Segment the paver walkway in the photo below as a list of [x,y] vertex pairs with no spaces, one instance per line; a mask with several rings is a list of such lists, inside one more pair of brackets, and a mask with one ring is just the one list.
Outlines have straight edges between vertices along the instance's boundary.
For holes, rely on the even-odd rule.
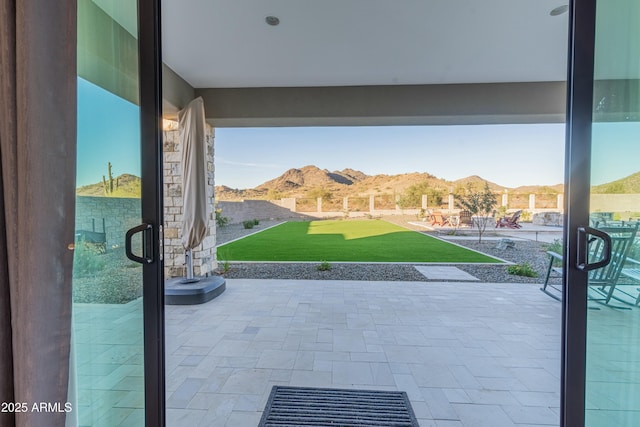
[[166,340],[167,426],[257,426],[272,385],[401,390],[408,393],[421,426],[511,426],[558,425],[559,415],[560,353],[560,304],[540,292],[537,285],[518,284],[267,280],[236,279],[227,281],[227,291],[216,299],[200,306],[166,306]]
[[426,277],[431,280],[464,281],[479,281],[479,279],[471,275],[456,267],[440,266],[415,266],[416,270],[417,270]]

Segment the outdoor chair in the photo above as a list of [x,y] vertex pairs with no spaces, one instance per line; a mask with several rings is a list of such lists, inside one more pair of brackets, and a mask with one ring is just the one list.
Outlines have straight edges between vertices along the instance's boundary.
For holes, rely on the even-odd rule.
[[[622,270],[621,275],[624,278],[625,282],[619,283],[616,290],[625,295],[633,300],[635,297],[634,305],[640,305],[640,284],[640,261],[627,257],[626,263]],[[636,287],[635,292],[635,296],[623,289],[628,286],[620,286],[623,285],[630,285]],[[620,298],[613,296],[614,299],[620,300]]]
[[433,225],[444,226],[449,224],[449,219],[440,212],[434,212],[431,216],[431,221],[432,219],[431,225]]
[[463,210],[459,212],[459,226],[464,226],[473,227],[473,222],[472,213],[469,211]]
[[522,213],[522,210],[515,211],[511,216],[505,216],[501,218],[496,221],[496,228],[505,228],[503,227],[514,229],[518,229],[522,227],[518,222]]
[[[616,287],[622,284],[619,280],[626,264],[629,251],[637,233],[638,224],[632,226],[620,227],[603,227],[598,229],[610,235],[611,241],[611,260],[606,266],[590,271],[588,275],[589,292],[588,297],[590,301],[607,304],[613,299],[627,302],[613,295]],[[562,285],[552,284],[552,279],[562,277],[563,271],[561,265],[563,256],[553,251],[547,251],[550,257],[549,263],[544,283],[541,290],[554,299],[561,300],[562,294]],[[595,261],[603,258],[603,252],[605,248],[604,240],[594,238],[588,242],[588,260]],[[636,299],[636,305],[640,299],[640,297]],[[615,308],[624,308],[622,307],[611,306]]]
[[432,220],[433,210],[428,208],[423,210],[423,216],[422,220],[423,222],[430,221]]

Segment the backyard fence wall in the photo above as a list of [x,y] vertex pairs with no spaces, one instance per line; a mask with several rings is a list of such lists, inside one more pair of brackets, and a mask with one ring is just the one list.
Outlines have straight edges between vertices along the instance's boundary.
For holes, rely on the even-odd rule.
[[287,219],[304,217],[306,213],[297,213],[295,210],[295,199],[284,199],[280,201],[255,200],[233,201],[219,201],[216,205],[217,209],[221,210],[221,215],[230,219],[230,223],[240,223],[244,221],[256,219],[260,220],[277,219]]
[[136,198],[97,197],[86,196],[76,196],[76,212],[75,225],[76,233],[81,230],[89,231],[93,231],[92,225],[95,221],[95,232],[103,232],[103,218],[105,227],[104,231],[106,234],[106,246],[107,250],[125,245],[124,244],[126,231],[131,228],[141,223],[141,200]]
[[612,212],[623,213],[627,212],[632,216],[637,216],[640,211],[640,194],[592,194],[590,198],[590,211],[595,212]]
[[[413,215],[420,214],[422,209],[430,209],[457,212],[453,194],[446,197],[442,206],[433,206],[429,204],[427,196],[423,195],[421,199],[421,206],[413,206],[406,208],[402,208],[397,205],[395,196],[390,194],[337,198],[327,200],[312,198],[289,198],[277,200],[218,201],[215,206],[221,211],[221,215],[229,219],[230,223],[240,223],[247,220],[257,219],[262,220],[275,219],[351,217],[358,217],[396,215]],[[511,209],[527,209],[533,213],[551,211],[563,211],[563,195],[541,195],[529,194],[515,195],[503,194],[499,200],[502,206],[507,206]]]

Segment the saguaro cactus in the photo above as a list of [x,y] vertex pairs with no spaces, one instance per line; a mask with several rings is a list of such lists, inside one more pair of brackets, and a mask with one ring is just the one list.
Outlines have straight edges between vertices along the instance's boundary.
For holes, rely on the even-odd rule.
[[[103,186],[105,194],[106,195],[112,195],[114,191],[114,181],[112,171],[112,166],[111,162],[108,162],[108,182],[104,175],[103,176]],[[118,184],[117,182],[116,187]]]

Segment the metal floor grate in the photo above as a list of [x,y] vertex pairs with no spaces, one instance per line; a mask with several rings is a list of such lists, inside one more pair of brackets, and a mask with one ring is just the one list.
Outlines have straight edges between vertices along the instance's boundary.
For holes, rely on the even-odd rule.
[[330,389],[274,386],[266,405],[262,418],[258,427],[299,427],[303,426],[360,427],[368,426],[401,427],[419,427],[406,393],[400,392],[336,389]]

